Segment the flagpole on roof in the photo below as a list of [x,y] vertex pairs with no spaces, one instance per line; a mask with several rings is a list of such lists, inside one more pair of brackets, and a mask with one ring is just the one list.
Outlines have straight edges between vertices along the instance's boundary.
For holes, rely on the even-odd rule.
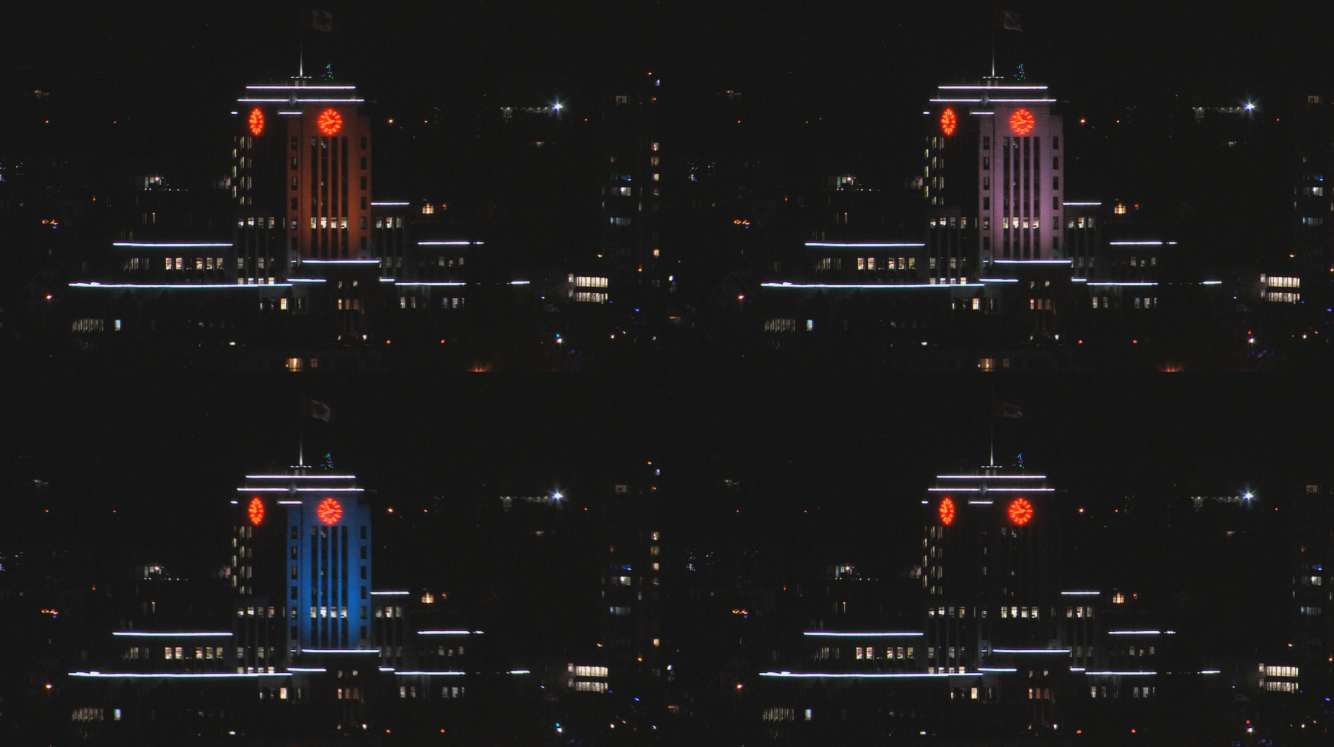
[[304,407],[304,398],[299,395],[298,419],[299,425],[299,452],[298,467],[304,467],[304,424],[305,420],[303,411]]

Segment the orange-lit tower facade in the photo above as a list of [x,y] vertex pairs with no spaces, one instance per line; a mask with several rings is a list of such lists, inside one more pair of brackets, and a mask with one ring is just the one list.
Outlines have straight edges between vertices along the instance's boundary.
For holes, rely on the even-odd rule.
[[308,82],[305,78],[286,83],[251,85],[237,101],[231,192],[238,210],[236,240],[238,275],[245,282],[264,283],[287,277],[294,263],[351,262],[370,259],[371,132],[369,116],[355,86]]

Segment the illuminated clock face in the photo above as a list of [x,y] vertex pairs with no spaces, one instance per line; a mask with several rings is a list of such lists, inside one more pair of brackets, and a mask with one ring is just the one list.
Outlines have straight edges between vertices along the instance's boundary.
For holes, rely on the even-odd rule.
[[947,107],[942,114],[940,122],[943,133],[947,136],[952,136],[956,130],[957,124],[957,118],[955,112],[951,109]]
[[1033,114],[1027,109],[1018,109],[1011,115],[1010,124],[1014,133],[1021,136],[1026,135],[1032,131],[1034,127],[1035,121]]
[[1008,508],[1008,515],[1013,524],[1021,526],[1026,524],[1032,519],[1034,511],[1032,505],[1026,498],[1018,498],[1011,502]]
[[942,524],[946,526],[951,525],[955,517],[955,507],[954,503],[950,497],[945,497],[939,505],[939,513]]
[[340,131],[343,124],[343,120],[340,114],[333,109],[327,109],[318,116],[317,125],[320,131],[327,136],[331,136],[336,134]]
[[326,498],[321,502],[317,508],[317,515],[322,522],[328,525],[333,525],[339,521],[343,513],[342,508],[338,501],[332,498]]
[[259,525],[263,520],[265,509],[262,501],[258,496],[254,496],[248,506],[248,516],[253,525]]
[[250,114],[248,120],[248,125],[251,132],[256,136],[260,135],[264,129],[265,121],[264,115],[259,108],[254,108]]

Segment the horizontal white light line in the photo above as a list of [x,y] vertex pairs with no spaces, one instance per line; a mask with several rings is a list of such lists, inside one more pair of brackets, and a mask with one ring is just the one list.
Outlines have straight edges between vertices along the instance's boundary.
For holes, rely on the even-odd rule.
[[956,677],[973,677],[980,676],[981,672],[941,673],[914,673],[910,672],[896,673],[823,673],[785,672],[761,672],[760,677],[803,678],[829,678],[852,679],[930,679]]
[[287,492],[291,491],[298,492],[311,492],[318,493],[341,492],[364,492],[364,488],[325,487],[321,488],[281,488],[259,487],[239,487],[236,492]]
[[418,245],[423,246],[457,246],[480,245],[484,245],[484,241],[450,240],[442,240],[440,241],[417,241]]
[[205,289],[214,290],[250,290],[270,288],[291,287],[291,283],[253,284],[193,284],[189,283],[169,284],[141,284],[119,283],[81,282],[73,282],[68,285],[72,288],[125,289],[162,289],[201,290]]
[[1108,635],[1122,635],[1145,636],[1157,636],[1162,634],[1162,631],[1158,630],[1115,630],[1113,631],[1108,631]]
[[1100,202],[1062,202],[1063,206],[1076,206],[1080,207],[1087,206],[1100,206],[1103,204]]
[[374,654],[378,655],[380,653],[379,649],[306,649],[302,648],[302,653],[319,654]]
[[298,116],[302,115],[302,112],[298,111],[280,111],[277,113],[281,116]]
[[246,479],[259,480],[319,479],[340,480],[348,480],[355,479],[355,475],[246,475]]
[[384,591],[370,591],[371,596],[378,595],[401,596],[408,595],[412,592],[399,590],[388,590]]
[[970,505],[994,505],[994,502],[989,500],[969,500],[968,503]]
[[1061,595],[1068,596],[1095,596],[1100,595],[1100,591],[1086,590],[1081,590],[1077,591],[1060,591]]
[[1222,281],[1220,280],[1206,280],[1201,282],[1201,285],[1221,285]]
[[1115,246],[1150,246],[1175,245],[1178,243],[1174,241],[1148,240],[1137,240],[1135,241],[1111,241],[1108,245]]
[[1017,283],[1020,281],[1016,278],[981,278],[979,282],[986,283]]
[[530,284],[530,281],[526,280],[513,280],[509,282],[509,285],[526,285]]
[[131,678],[142,679],[165,678],[195,679],[261,678],[266,677],[289,677],[290,673],[286,672],[270,673],[106,673],[95,671],[87,672],[70,672],[68,676],[75,677],[108,678]]
[[995,264],[1057,264],[1064,265],[1072,263],[1072,259],[1030,259],[1026,260],[1022,259],[997,259],[991,261]]
[[305,278],[289,277],[288,280],[292,283],[322,283],[327,282],[327,279],[321,278]]
[[395,672],[397,668],[391,667],[386,667],[382,666],[377,669],[382,672]]
[[1156,282],[1088,282],[1088,285],[1092,286],[1115,287],[1153,287],[1159,284]]
[[937,475],[935,479],[985,480],[1006,479],[1019,480],[1023,479],[1032,480],[1041,480],[1046,479],[1046,475]]
[[467,285],[463,282],[449,281],[423,281],[403,282],[399,281],[396,285],[403,286],[445,287],[455,287]]
[[[297,98],[295,103],[364,103],[364,99],[358,98]],[[237,100],[240,103],[291,103],[291,98],[242,98]]]
[[133,631],[116,631],[111,634],[120,637],[232,637],[233,633],[217,631],[192,632],[188,631],[180,632]]
[[[1005,99],[987,97],[987,103],[992,104],[1035,103],[1055,103],[1057,99],[1047,98],[1003,98]],[[981,98],[934,98],[930,100],[933,103],[983,103]]]
[[968,287],[981,287],[981,283],[937,284],[849,284],[815,283],[766,282],[761,284],[762,287],[792,289],[860,289],[883,290],[906,289],[944,289]]
[[326,264],[341,265],[346,264],[350,265],[373,264],[379,265],[380,259],[302,259],[301,264]]
[[413,671],[401,671],[395,672],[399,676],[465,676],[467,673],[460,671],[426,671],[417,670]]
[[1204,675],[1221,674],[1221,670],[1201,670],[1199,674]]
[[327,672],[327,668],[321,667],[288,667],[288,672],[297,673],[322,673]]
[[925,243],[848,243],[826,242],[806,242],[804,246],[811,247],[834,248],[917,248],[924,247]]
[[1086,671],[1085,674],[1089,676],[1157,676],[1157,671]]
[[[1037,487],[1031,488],[986,488],[986,492],[1018,492],[1022,493],[1033,492],[1055,492],[1055,488]],[[929,488],[927,492],[942,492],[946,493],[955,492],[982,492],[982,488]]]
[[512,675],[526,675],[531,673],[530,670],[522,669],[516,670],[510,670],[508,673]]
[[812,637],[921,637],[925,635],[921,632],[903,631],[858,632],[831,631],[804,631],[802,635]]
[[229,242],[224,243],[218,242],[113,242],[113,247],[138,248],[218,248],[231,247],[234,245]]
[[1084,667],[1073,667],[1073,666],[1069,668],[1071,672],[1081,672],[1081,673],[1086,671]]
[[1012,673],[1017,672],[1017,668],[993,667],[979,667],[979,671],[983,672],[1006,673]]
[[411,204],[410,202],[400,202],[396,201],[390,202],[373,202],[369,203],[373,206],[407,206]]
[[473,631],[465,630],[422,630],[417,632],[420,635],[437,635],[448,636],[471,635]]
[[386,283],[384,282],[391,283],[395,283],[397,279],[390,277],[381,277],[379,282]]
[[1087,278],[1071,277],[1071,281],[1075,283],[1086,283],[1088,282]]
[[311,85],[307,86],[285,85],[251,85],[246,87],[247,90],[355,90],[355,86],[329,85]]
[[994,116],[995,112],[987,111],[975,111],[970,114],[976,116]]
[[280,505],[302,505],[302,501],[282,500],[276,502]]
[[1024,655],[1033,654],[1068,654],[1072,651],[1068,648],[1060,649],[1022,649],[1000,648],[992,648],[991,652],[997,654],[1020,654]]
[[1013,86],[1008,85],[1004,86],[972,85],[942,85],[937,87],[940,90],[1031,90],[1036,91],[1043,90],[1047,90],[1049,86],[1043,85]]

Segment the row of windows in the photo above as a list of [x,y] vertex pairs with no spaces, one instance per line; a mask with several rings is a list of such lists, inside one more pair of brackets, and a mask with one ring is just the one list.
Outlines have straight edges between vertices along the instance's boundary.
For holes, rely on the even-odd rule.
[[[166,646],[164,650],[164,659],[171,660],[203,659],[207,660],[224,659],[224,647],[195,647],[191,656],[191,649],[179,646],[175,647]],[[138,658],[133,655],[139,651],[139,647],[131,647],[132,654],[131,658]],[[243,657],[244,648],[237,648],[237,657]],[[148,649],[144,647],[143,652],[146,656]]]
[[868,660],[883,659],[892,660],[914,659],[914,647],[885,647],[883,656],[877,647],[855,647],[855,658],[859,660],[865,659]]

